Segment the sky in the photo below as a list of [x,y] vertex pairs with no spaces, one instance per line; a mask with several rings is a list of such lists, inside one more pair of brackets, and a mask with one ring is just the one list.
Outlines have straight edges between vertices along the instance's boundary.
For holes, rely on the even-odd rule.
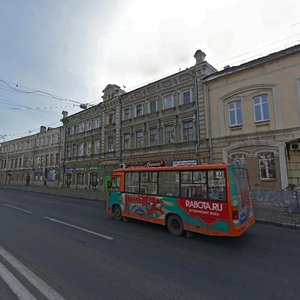
[[53,127],[61,126],[62,110],[68,111],[70,115],[81,111],[79,104],[95,105],[102,101],[103,89],[109,84],[117,84],[127,92],[149,83],[195,65],[194,53],[199,49],[206,53],[206,61],[219,70],[227,65],[234,66],[292,46],[300,43],[300,0],[184,0],[25,0],[0,0],[0,143],[39,132],[40,126]]

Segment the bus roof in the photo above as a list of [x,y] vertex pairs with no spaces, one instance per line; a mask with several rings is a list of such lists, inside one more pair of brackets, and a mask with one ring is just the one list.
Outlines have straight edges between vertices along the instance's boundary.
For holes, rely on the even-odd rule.
[[198,170],[217,169],[227,169],[229,164],[225,163],[223,164],[213,164],[193,165],[180,165],[174,166],[154,167],[145,167],[143,166],[135,167],[121,168],[113,170],[113,172],[124,172],[143,171],[160,171],[189,170]]

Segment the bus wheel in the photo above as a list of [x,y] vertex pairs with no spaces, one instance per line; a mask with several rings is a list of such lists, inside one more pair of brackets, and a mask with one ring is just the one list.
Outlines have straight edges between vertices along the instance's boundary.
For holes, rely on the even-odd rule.
[[168,217],[167,222],[167,228],[170,233],[174,235],[178,236],[182,235],[184,231],[183,226],[182,220],[176,215],[172,215]]
[[112,210],[113,215],[116,220],[122,220],[123,216],[122,218],[122,211],[120,205],[115,205],[113,208],[113,212]]

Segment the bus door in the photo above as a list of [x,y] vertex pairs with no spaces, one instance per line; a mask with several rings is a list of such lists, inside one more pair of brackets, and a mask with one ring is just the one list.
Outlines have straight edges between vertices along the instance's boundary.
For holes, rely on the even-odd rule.
[[121,176],[119,175],[114,175],[112,176],[111,176],[110,180],[107,184],[108,189],[107,198],[107,208],[111,208],[111,203],[117,204],[121,206],[122,202],[121,191]]

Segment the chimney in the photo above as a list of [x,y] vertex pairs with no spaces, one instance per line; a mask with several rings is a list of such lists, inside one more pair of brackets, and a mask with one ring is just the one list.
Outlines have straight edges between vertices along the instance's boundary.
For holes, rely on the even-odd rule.
[[206,55],[203,51],[199,50],[197,50],[194,56],[194,57],[196,60],[196,65],[198,64],[202,64],[200,63],[204,62]]
[[64,120],[67,116],[68,118],[68,112],[67,111],[63,111],[62,113],[63,117]]
[[45,132],[46,132],[46,126],[40,126],[40,133]]

